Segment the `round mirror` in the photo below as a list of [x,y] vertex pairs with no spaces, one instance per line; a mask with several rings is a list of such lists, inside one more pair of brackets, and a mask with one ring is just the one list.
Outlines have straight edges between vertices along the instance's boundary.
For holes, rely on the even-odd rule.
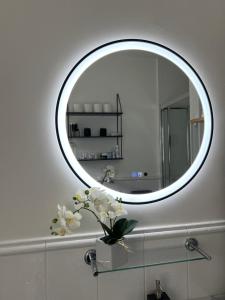
[[175,193],[185,186],[199,171],[207,156],[212,139],[213,123],[212,111],[208,95],[203,83],[192,67],[180,56],[173,51],[161,45],[152,42],[140,40],[120,40],[103,45],[89,53],[74,66],[64,82],[59,95],[56,110],[56,128],[59,145],[68,164],[76,176],[88,187],[102,187],[114,196],[122,198],[125,203],[133,204],[148,203],[161,200]]

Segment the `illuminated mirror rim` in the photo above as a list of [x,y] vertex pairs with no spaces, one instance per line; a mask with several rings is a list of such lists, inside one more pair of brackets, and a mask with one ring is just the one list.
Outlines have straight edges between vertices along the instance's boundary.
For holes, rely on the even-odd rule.
[[[197,174],[206,160],[212,142],[213,126],[213,118],[212,109],[208,93],[200,77],[190,64],[178,54],[165,46],[151,41],[138,39],[124,39],[114,41],[104,44],[85,55],[71,70],[67,76],[61,88],[57,101],[55,117],[56,133],[60,148],[67,163],[74,174],[88,187],[98,187],[102,188],[113,196],[122,198],[124,203],[131,204],[144,204],[156,202],[167,198],[176,193],[186,186]],[[66,122],[66,114],[68,101],[73,88],[80,77],[92,64],[107,55],[125,50],[141,50],[159,55],[172,62],[185,73],[194,86],[200,98],[205,121],[204,126],[204,130],[201,147],[194,161],[187,171],[176,181],[170,185],[160,190],[151,193],[143,194],[129,194],[116,191],[104,186],[88,174],[78,161],[71,149],[67,135]]]

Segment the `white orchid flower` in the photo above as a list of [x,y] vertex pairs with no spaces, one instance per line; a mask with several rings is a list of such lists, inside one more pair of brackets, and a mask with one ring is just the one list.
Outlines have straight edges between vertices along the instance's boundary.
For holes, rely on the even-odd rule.
[[112,196],[106,193],[102,190],[99,188],[90,188],[89,193],[90,191],[89,197],[91,201],[93,201],[97,199],[105,202],[113,201],[115,199]]
[[57,228],[55,228],[55,232],[60,235],[64,235],[67,233],[71,233],[72,231],[73,230],[79,227],[80,227],[80,221],[82,218],[81,214],[77,212],[73,214],[73,212],[65,208],[67,207],[58,205],[58,213],[57,211],[58,218],[58,222],[60,226]]
[[113,197],[110,195],[105,193],[101,190],[98,188],[91,188],[89,198],[93,204],[94,207],[97,212],[103,211],[107,212],[109,208],[109,204],[113,201],[115,201]]
[[61,226],[64,227],[66,226],[66,222],[65,217],[66,207],[64,206],[60,206],[59,203],[57,207],[58,209],[57,213],[58,217],[58,220]]
[[117,217],[116,213],[113,211],[108,211],[108,217],[111,219],[113,219]]
[[116,202],[110,203],[109,211],[108,209],[108,215],[110,219],[113,219],[120,216],[127,214],[127,212],[124,208],[122,204],[117,202],[118,201],[114,201]]
[[79,210],[84,207],[84,203],[82,202],[80,202],[76,203],[75,201],[74,206],[75,210]]
[[107,217],[108,219],[108,215],[105,211],[101,211],[99,214],[100,221],[103,223],[106,223]]
[[126,209],[124,208],[123,204],[117,201],[113,201],[115,202],[111,203],[111,207],[112,207],[115,214],[115,217],[120,217],[118,216],[126,215],[127,213]]
[[63,236],[68,233],[70,233],[66,227],[58,227],[54,229],[54,232],[58,235]]
[[87,199],[86,189],[85,191],[82,190],[80,191],[75,195],[74,200],[82,203],[86,201]]
[[124,207],[122,203],[114,199],[111,195],[107,194],[102,190],[98,188],[92,188],[88,191],[90,191],[89,197],[92,203],[95,210],[98,214],[101,221],[101,222],[105,223],[107,220],[107,218],[112,219],[127,214],[127,212]]
[[[121,243],[121,237],[133,230],[137,222],[136,220],[130,220],[130,223],[126,218],[119,220],[120,222],[116,222],[117,217],[127,214],[127,212],[124,207],[122,203],[122,199],[114,198],[99,188],[91,188],[77,193],[75,197],[73,197],[73,204],[75,211],[70,210],[64,205],[58,205],[57,217],[53,219],[50,228],[52,235],[56,235],[63,236],[72,233],[76,228],[80,227],[80,223],[82,216],[80,213],[81,210],[85,210],[93,214],[101,226],[105,236],[101,239],[107,244],[110,245],[113,243]],[[115,228],[119,226],[121,232]],[[123,242],[123,247],[127,248],[126,246]]]
[[109,211],[108,210],[108,202],[104,200],[100,199],[95,199],[93,202],[94,209],[98,212],[99,212],[99,213],[104,211],[105,212]]
[[81,214],[78,212],[77,212],[73,214],[71,211],[67,210],[66,213],[66,224],[69,229],[75,229],[79,227],[80,227],[80,221],[82,218]]

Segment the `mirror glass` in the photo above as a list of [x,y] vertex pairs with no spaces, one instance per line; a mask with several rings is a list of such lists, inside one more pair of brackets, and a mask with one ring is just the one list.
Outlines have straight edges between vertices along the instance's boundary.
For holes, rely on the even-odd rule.
[[[140,49],[125,49],[121,51],[115,51],[99,57],[84,70],[79,70],[79,64],[72,69],[71,74],[77,73],[75,83],[70,88],[64,108],[64,125],[66,132],[65,143],[68,143],[71,159],[76,161],[78,168],[83,171],[79,174],[75,169],[76,174],[88,186],[92,186],[84,178],[91,178],[98,184],[113,191],[134,195],[154,195],[161,190],[165,190],[184,177],[195,163],[199,154],[206,128],[206,118],[202,99],[193,83],[184,71],[170,59],[160,54]],[[207,143],[205,152],[208,152],[212,132],[210,132]],[[59,102],[62,98],[63,90],[60,91]],[[207,154],[202,157],[201,165]],[[211,118],[209,122],[211,127]],[[84,172],[85,176],[80,174]]]

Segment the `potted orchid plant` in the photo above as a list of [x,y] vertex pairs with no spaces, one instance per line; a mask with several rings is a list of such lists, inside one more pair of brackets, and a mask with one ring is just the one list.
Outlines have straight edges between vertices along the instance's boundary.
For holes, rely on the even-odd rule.
[[50,229],[52,235],[64,235],[73,232],[76,228],[80,227],[80,223],[82,218],[82,211],[88,211],[96,220],[100,225],[104,233],[104,236],[100,238],[101,243],[110,246],[116,245],[126,249],[128,248],[124,241],[124,236],[131,232],[135,227],[138,221],[134,220],[129,220],[123,216],[127,214],[121,199],[117,198],[116,199],[99,188],[89,188],[91,189],[82,190],[73,197],[73,205],[74,209],[70,210],[63,206],[58,205],[57,217],[53,219]]
[[50,228],[52,235],[58,235],[62,236],[71,233],[79,227],[80,227],[82,216],[82,211],[87,211],[93,216],[100,225],[104,233],[104,236],[96,240],[96,254],[98,262],[107,263],[107,265],[117,267],[127,262],[128,247],[124,240],[124,236],[131,232],[135,227],[138,221],[130,219],[130,220],[122,216],[127,214],[121,199],[117,198],[116,199],[99,188],[90,188],[79,192],[73,197],[72,210],[60,205],[58,205],[57,217],[53,219]]

